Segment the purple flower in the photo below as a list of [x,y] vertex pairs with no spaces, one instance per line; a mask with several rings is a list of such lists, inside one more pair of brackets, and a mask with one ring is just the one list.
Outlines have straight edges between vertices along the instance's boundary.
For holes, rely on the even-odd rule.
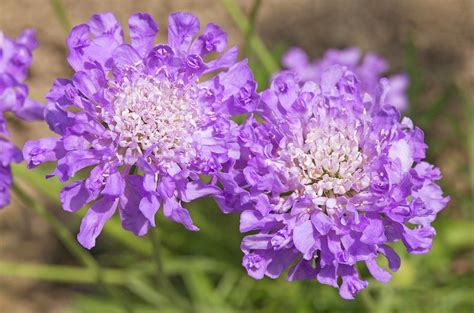
[[[378,91],[379,82],[383,75],[389,68],[388,62],[381,57],[374,53],[367,53],[362,60],[361,51],[357,48],[350,48],[341,50],[335,49],[331,49],[327,51],[322,59],[317,59],[311,62],[305,52],[299,48],[290,48],[283,57],[282,62],[285,68],[289,69],[298,74],[303,81],[314,81],[320,84],[322,75],[326,69],[334,65],[341,65],[346,67],[355,73],[360,82],[360,85],[363,91],[368,93],[370,96],[375,97]],[[409,80],[406,74],[399,73],[388,77],[387,97],[384,103],[396,107],[399,111],[404,111],[408,109],[408,97],[407,93],[409,84]]]
[[[169,16],[168,44],[154,44],[158,26],[150,15],[141,13],[132,15],[129,20],[131,44],[124,43],[122,28],[110,12],[93,16],[89,22],[73,28],[67,40],[70,51],[68,61],[75,71],[72,79],[58,79],[47,96],[49,101],[46,120],[52,130],[60,136],[26,143],[23,153],[30,167],[52,161],[57,162],[57,169],[49,176],[58,176],[61,182],[69,181],[81,170],[90,169],[87,178],[75,180],[62,190],[60,197],[64,210],[74,212],[92,202],[81,224],[78,240],[85,248],[92,248],[105,223],[118,211],[124,228],[140,236],[146,234],[150,227],[155,226],[155,214],[162,205],[164,215],[193,231],[198,230],[182,203],[219,192],[213,177],[221,170],[223,164],[239,157],[239,147],[237,141],[238,125],[228,118],[232,115],[253,111],[257,103],[256,85],[246,61],[236,63],[237,49],[233,47],[226,51],[227,36],[218,25],[208,24],[199,36],[200,22],[190,13],[176,13]],[[205,184],[202,175],[211,177],[211,181]]]
[[25,120],[42,119],[44,110],[42,105],[28,98],[28,89],[27,85],[23,83],[27,75],[29,67],[32,61],[32,50],[37,47],[37,43],[34,31],[30,29],[26,29],[18,38],[14,40],[4,36],[3,32],[0,31],[0,209],[9,204],[10,200],[10,190],[12,182],[10,163],[15,162],[20,162],[22,159],[21,153],[9,140],[10,136],[3,113],[9,112]]
[[341,66],[333,66],[322,73],[320,83],[299,81],[295,73],[286,71],[276,74],[269,88],[261,94],[261,102],[257,110],[263,122],[250,117],[240,128],[241,157],[219,175],[225,193],[215,196],[224,212],[241,212],[240,232],[254,232],[243,239],[241,248],[244,253],[243,264],[249,275],[257,279],[278,277],[289,267],[288,280],[315,279],[321,283],[337,287],[342,298],[351,299],[368,284],[359,277],[356,264],[364,263],[371,275],[381,282],[387,282],[392,275],[378,264],[378,255],[387,258],[389,271],[397,271],[400,265],[400,258],[390,246],[391,242],[402,241],[409,253],[425,253],[430,250],[435,231],[431,224],[449,200],[435,181],[441,178],[440,171],[424,161],[426,147],[423,132],[413,124],[409,118],[401,118],[397,109],[387,104],[388,82],[383,78],[379,87],[381,92],[373,97],[367,97],[354,73]]

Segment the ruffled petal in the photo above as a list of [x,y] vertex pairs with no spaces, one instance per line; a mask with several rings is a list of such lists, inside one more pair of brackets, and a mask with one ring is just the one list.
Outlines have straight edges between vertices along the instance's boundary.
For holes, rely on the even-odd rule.
[[368,223],[367,227],[364,230],[360,239],[361,242],[368,244],[379,244],[385,242],[387,239],[384,232],[385,231],[383,221],[376,215],[367,214],[366,220]]
[[143,176],[135,175],[128,176],[125,190],[123,194],[120,198],[120,210],[119,210],[123,228],[130,231],[139,236],[142,236],[148,233],[150,227],[154,226],[154,215],[159,208],[159,202],[150,201],[150,196],[147,191],[143,189]]
[[74,182],[67,186],[62,189],[59,195],[60,200],[62,204],[62,206],[65,211],[74,212],[79,210],[88,203],[91,199],[91,195],[88,189],[86,188],[84,180],[80,180]]
[[290,264],[294,261],[298,254],[298,252],[291,250],[282,250],[275,252],[269,261],[266,270],[265,275],[273,279],[277,278],[287,269]]
[[28,49],[33,50],[37,48],[38,47],[38,43],[36,37],[36,30],[34,29],[26,29],[18,36],[17,41],[19,43],[25,45]]
[[378,250],[387,258],[389,267],[392,272],[396,272],[400,268],[401,262],[400,258],[398,255],[390,246],[386,245],[381,245]]
[[90,28],[87,24],[82,24],[77,26],[73,27],[67,39],[67,44],[69,48],[69,54],[67,60],[71,67],[75,70],[82,70],[85,61],[84,57],[84,53],[83,49],[89,45],[89,38],[91,33]]
[[180,193],[182,200],[186,202],[190,202],[196,199],[212,195],[216,195],[221,192],[219,188],[215,186],[208,185],[200,181],[192,181],[188,182],[184,190],[181,190]]
[[170,15],[168,22],[169,22],[168,29],[168,40],[169,44],[176,52],[180,53],[184,52],[188,52],[192,39],[196,35],[199,30],[200,26],[199,20],[193,15],[189,13],[175,13]]
[[111,173],[106,180],[105,186],[102,192],[102,194],[107,196],[114,197],[118,197],[123,194],[125,187],[125,180],[123,177],[121,172],[117,171],[116,171],[112,173]]
[[137,13],[132,15],[129,19],[129,26],[131,42],[131,46],[143,57],[150,51],[153,46],[154,40],[159,30],[158,26],[154,20],[149,14],[143,13]]
[[57,160],[64,155],[64,151],[61,146],[58,138],[51,137],[49,138],[44,138],[37,141],[29,141],[24,145],[23,152],[23,156],[27,163],[29,168],[33,168],[43,163]]
[[358,274],[356,270],[352,267],[346,266],[341,266],[340,272],[342,279],[342,283],[339,289],[339,293],[341,297],[347,300],[354,299],[357,294],[363,289],[367,287],[368,285],[367,281],[364,281],[360,279]]
[[101,162],[101,155],[96,151],[83,151],[73,151],[67,152],[63,158],[59,159],[57,163],[57,167],[51,176],[56,175],[61,182],[65,182],[69,179],[73,177],[79,171],[85,168],[90,166],[95,165]]
[[0,166],[7,167],[10,163],[14,162],[17,163],[21,161],[22,161],[22,156],[21,151],[17,148],[10,142],[1,138],[0,139]]
[[255,235],[251,235],[244,237],[241,243],[241,250],[245,252],[249,252],[253,250],[265,250],[270,248],[271,246],[271,239],[273,236],[269,234],[259,234]]
[[223,51],[227,45],[227,33],[222,30],[218,25],[212,23],[208,23],[205,27],[203,32],[193,43],[191,47],[190,52],[194,54],[198,54],[204,56],[212,52],[217,52],[219,53]]
[[90,249],[94,247],[96,243],[96,239],[101,232],[106,222],[112,217],[116,210],[119,200],[114,198],[103,197],[93,204],[86,214],[82,220],[79,234],[77,235],[77,239],[82,246],[88,249]]
[[293,241],[296,248],[302,253],[304,258],[309,260],[313,257],[312,252],[314,252],[314,248],[316,244],[316,240],[315,235],[314,228],[310,220],[308,220],[294,227],[293,234]]
[[10,202],[10,190],[12,182],[12,178],[10,166],[6,166],[0,165],[0,209],[6,207]]
[[45,111],[46,107],[42,104],[36,101],[26,98],[21,108],[15,112],[16,115],[21,118],[28,121],[37,120],[42,120],[44,119]]
[[306,260],[302,258],[289,270],[287,280],[289,281],[300,280],[309,280],[316,279],[318,271],[312,266],[312,260]]
[[370,273],[374,278],[383,283],[387,283],[391,278],[393,276],[378,265],[375,259],[371,259],[366,261],[365,262]]
[[300,48],[296,47],[292,47],[284,54],[282,58],[282,62],[283,66],[289,69],[294,70],[298,70],[305,66],[307,66],[309,62],[309,60],[308,56],[304,50]]
[[163,199],[164,206],[163,209],[164,215],[172,220],[181,224],[187,228],[188,230],[195,231],[199,230],[199,228],[193,224],[191,217],[188,210],[183,208],[180,203],[176,199],[175,197]]
[[431,250],[433,237],[436,233],[435,229],[432,226],[420,227],[412,230],[405,226],[403,226],[404,230],[402,236],[403,234],[403,241],[409,253],[414,254],[422,254],[426,253]]
[[262,279],[265,275],[266,270],[267,270],[268,261],[269,260],[265,259],[265,255],[261,255],[257,253],[249,253],[251,254],[247,254],[243,257],[242,264],[246,269],[248,274],[248,275],[255,279]]
[[123,32],[121,27],[114,15],[111,13],[103,13],[99,14],[93,15],[88,24],[91,30],[92,34],[97,37],[106,36],[110,36],[120,43],[123,41]]

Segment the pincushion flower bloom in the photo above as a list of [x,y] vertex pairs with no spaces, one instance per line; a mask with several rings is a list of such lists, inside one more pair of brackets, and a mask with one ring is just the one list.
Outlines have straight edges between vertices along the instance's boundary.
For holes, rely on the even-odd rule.
[[[362,90],[375,97],[380,80],[385,72],[389,69],[389,63],[382,57],[374,53],[368,53],[363,57],[359,48],[335,49],[331,49],[327,50],[322,58],[310,61],[308,55],[300,48],[295,47],[288,50],[283,56],[282,61],[284,67],[297,73],[303,81],[311,81],[320,82],[323,72],[330,67],[334,65],[339,65],[348,67],[359,79]],[[408,108],[408,93],[409,80],[407,75],[403,73],[398,73],[388,77],[388,83],[391,87],[389,92],[385,96],[385,101],[387,104],[395,107],[401,111],[406,111]]]
[[379,265],[379,256],[386,257],[390,271],[398,271],[400,259],[390,244],[401,240],[409,253],[420,254],[430,251],[435,230],[431,225],[439,211],[443,209],[448,201],[435,181],[440,178],[440,171],[424,160],[426,148],[423,132],[407,117],[401,118],[399,110],[386,104],[386,95],[390,92],[387,80],[381,79],[380,93],[375,99],[363,92],[356,76],[345,67],[335,66],[322,73],[320,84],[299,81],[295,72],[284,71],[275,76],[269,89],[262,93],[258,111],[264,122],[251,118],[240,129],[241,158],[219,176],[226,192],[216,196],[223,212],[241,212],[240,231],[254,233],[243,238],[241,245],[244,255],[242,263],[251,277],[261,279],[265,276],[276,279],[289,267],[288,280],[315,279],[321,283],[338,288],[342,298],[352,299],[368,282],[360,278],[355,264],[363,263],[374,278],[386,283],[391,277],[390,273]]
[[8,112],[25,120],[30,120],[41,119],[43,116],[43,106],[37,102],[28,98],[28,87],[24,82],[30,66],[32,62],[32,51],[37,47],[37,43],[33,29],[27,29],[21,33],[19,37],[15,39],[11,39],[7,37],[0,31],[0,209],[9,204],[10,200],[10,191],[12,180],[10,164],[13,162],[20,162],[22,159],[22,154],[9,139],[10,134],[7,128],[6,121],[4,114]]
[[[164,215],[193,231],[198,230],[182,203],[219,192],[212,177],[220,170],[222,164],[239,157],[239,147],[236,140],[237,124],[228,118],[232,115],[252,111],[257,103],[256,85],[246,61],[236,62],[237,51],[235,47],[225,51],[227,44],[227,35],[219,26],[209,23],[199,35],[200,23],[196,17],[188,13],[176,13],[169,16],[168,44],[155,44],[154,40],[159,28],[150,15],[141,13],[133,14],[129,20],[131,44],[125,43],[122,28],[110,12],[93,16],[89,22],[73,28],[67,40],[70,52],[68,60],[75,72],[72,79],[58,79],[47,96],[48,108],[45,116],[51,130],[60,135],[26,143],[23,153],[30,167],[52,161],[57,162],[57,169],[49,176],[57,176],[62,183],[70,180],[79,171],[87,168],[91,171],[86,178],[73,181],[61,191],[60,196],[64,210],[72,212],[92,203],[81,223],[78,240],[85,248],[92,248],[106,222],[118,211],[124,228],[140,236],[146,234],[150,227],[155,226],[155,214],[162,205]],[[204,183],[200,175],[211,176],[211,182]],[[218,70],[226,70],[216,74],[211,74]]]

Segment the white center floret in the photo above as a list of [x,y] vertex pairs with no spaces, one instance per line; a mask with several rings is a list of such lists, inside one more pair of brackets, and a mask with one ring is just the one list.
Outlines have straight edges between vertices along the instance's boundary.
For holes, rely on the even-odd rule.
[[112,118],[113,125],[109,125],[110,129],[119,135],[119,143],[121,147],[137,151],[142,154],[151,147],[155,155],[161,159],[173,158],[176,153],[192,154],[192,136],[197,127],[202,116],[200,107],[195,97],[193,86],[180,84],[164,80],[158,80],[151,76],[144,76],[131,81],[125,78],[119,87],[119,91],[113,95],[114,116]]
[[365,162],[364,154],[360,151],[359,141],[356,132],[349,129],[341,129],[334,127],[329,126],[321,128],[315,127],[310,129],[306,135],[302,146],[298,146],[290,142],[287,147],[290,171],[297,176],[301,184],[304,185],[304,193],[317,197],[326,197],[331,198],[335,196],[350,195],[350,191],[359,191],[369,187],[369,177],[364,171],[363,167]]

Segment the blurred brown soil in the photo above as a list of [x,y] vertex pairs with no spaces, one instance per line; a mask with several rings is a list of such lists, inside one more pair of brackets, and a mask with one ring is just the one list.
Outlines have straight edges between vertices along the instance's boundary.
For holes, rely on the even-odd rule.
[[[468,0],[365,1],[281,0],[268,0],[263,2],[258,22],[258,31],[270,48],[282,43],[303,46],[313,57],[320,56],[325,49],[332,47],[360,46],[364,51],[373,50],[388,58],[395,69],[402,69],[407,41],[412,40],[418,51],[423,76],[429,92],[423,96],[425,102],[430,104],[448,84],[455,83],[473,95],[474,85],[474,1]],[[0,0],[0,28],[9,36],[17,36],[24,27],[35,27],[41,47],[34,54],[34,60],[29,81],[32,96],[38,100],[48,91],[56,77],[69,77],[71,73],[65,58],[67,52],[65,41],[67,33],[58,21],[48,0]],[[165,0],[159,1],[134,0],[120,1],[107,0],[97,1],[62,0],[72,24],[87,21],[92,14],[111,10],[125,26],[128,15],[134,12],[145,11],[150,13],[157,19],[162,30],[160,38],[165,38],[167,15],[175,11],[190,11],[199,16],[203,24],[212,21],[220,25],[230,33],[231,44],[241,44],[242,37],[226,13],[219,1],[206,0],[180,1]],[[0,260],[48,263],[64,258],[65,250],[57,242],[46,224],[27,209],[14,204],[0,213]],[[19,313],[58,312],[71,301],[73,294],[68,288],[24,280],[0,278],[0,312]],[[461,194],[468,192],[467,176],[460,178],[459,173],[467,163],[465,143],[453,140],[434,161],[442,168],[446,180]],[[22,125],[13,129],[16,141],[21,144],[28,139],[38,138],[48,133],[43,125],[37,123],[32,125]],[[466,123],[460,103],[450,103],[449,113],[459,117],[460,123]],[[445,136],[441,120],[427,130],[431,136]],[[251,0],[238,1],[247,12],[252,4]]]

